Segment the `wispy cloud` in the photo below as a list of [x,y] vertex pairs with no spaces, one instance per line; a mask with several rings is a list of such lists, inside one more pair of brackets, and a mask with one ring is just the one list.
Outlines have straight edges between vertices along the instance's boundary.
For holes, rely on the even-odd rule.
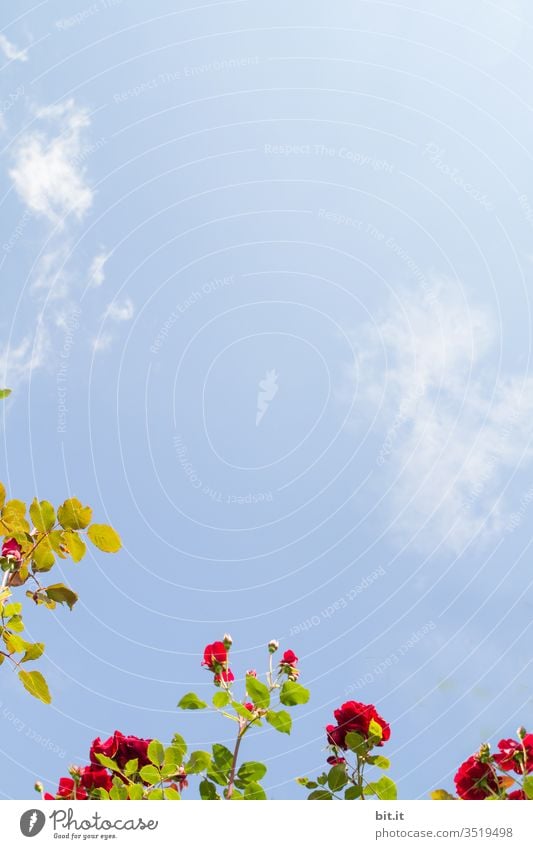
[[381,491],[388,488],[391,527],[427,550],[441,543],[458,552],[475,537],[484,538],[503,529],[506,507],[502,493],[506,477],[525,459],[532,459],[533,379],[498,372],[493,350],[498,340],[498,328],[487,309],[468,306],[458,286],[449,280],[435,281],[436,299],[430,302],[419,293],[396,299],[377,323],[365,329],[360,362],[363,398],[379,411],[383,442],[376,461]]
[[28,58],[26,50],[20,50],[11,42],[8,39],[4,34],[0,33],[0,49],[7,59],[11,60],[26,61]]
[[113,253],[102,251],[94,257],[89,270],[89,285],[92,287],[100,287],[103,283],[105,279],[105,265]]
[[39,323],[33,336],[27,335],[14,347],[6,347],[0,351],[0,383],[4,386],[13,386],[22,381],[31,378],[33,372],[44,366],[49,352],[49,335],[43,323]]
[[134,306],[132,302],[128,297],[121,302],[114,301],[109,305],[105,313],[105,317],[116,322],[122,322],[129,321],[133,318],[134,312]]
[[33,212],[46,218],[56,226],[63,226],[65,217],[72,213],[81,220],[93,202],[93,193],[86,181],[84,169],[76,161],[83,148],[84,134],[90,123],[87,111],[76,106],[75,102],[71,99],[58,105],[39,109],[36,114],[40,127],[23,137],[14,153],[14,167],[9,171],[15,187],[21,199]]
[[92,346],[93,352],[97,353],[102,352],[108,350],[111,346],[113,341],[113,337],[109,334],[101,334],[97,337],[93,338],[92,342]]

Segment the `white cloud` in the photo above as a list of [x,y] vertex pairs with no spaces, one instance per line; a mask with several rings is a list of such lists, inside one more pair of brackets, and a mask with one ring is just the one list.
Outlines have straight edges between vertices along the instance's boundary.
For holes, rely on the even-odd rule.
[[66,270],[66,265],[70,252],[70,245],[67,243],[49,251],[42,256],[37,264],[32,281],[32,291],[37,292],[41,289],[50,298],[55,300],[65,298],[69,291],[69,285],[71,281],[71,276]]
[[37,328],[34,336],[27,335],[14,347],[9,346],[0,351],[0,382],[2,386],[14,387],[23,380],[30,379],[34,371],[45,365],[49,351],[49,341],[47,332],[44,325],[40,323]]
[[92,348],[95,353],[104,351],[110,348],[113,341],[113,337],[108,334],[102,334],[92,340]]
[[104,316],[116,322],[130,321],[133,317],[134,313],[134,306],[132,302],[128,297],[120,303],[114,300],[108,307]]
[[112,252],[107,253],[103,251],[94,257],[89,270],[89,285],[92,287],[98,287],[102,285],[105,279],[105,265],[111,256]]
[[506,480],[525,458],[532,459],[533,379],[500,374],[493,349],[498,340],[498,328],[486,310],[467,306],[459,288],[450,280],[435,281],[436,301],[426,300],[422,294],[408,295],[390,304],[388,313],[364,333],[359,371],[363,376],[361,390],[366,401],[379,410],[383,441],[377,456],[377,473],[382,493],[389,485],[390,525],[422,547],[431,549],[441,543],[458,552],[475,537],[485,538],[504,529],[506,506],[502,493]]
[[20,50],[12,43],[8,40],[6,36],[0,33],[0,49],[9,60],[28,61],[27,52],[24,50]]
[[24,135],[14,155],[14,166],[9,173],[21,200],[34,212],[45,217],[54,224],[61,226],[64,218],[72,211],[80,220],[92,204],[93,192],[86,182],[83,168],[77,164],[76,159],[83,149],[83,136],[90,123],[86,110],[78,108],[72,99],[61,104],[37,110],[36,116],[44,128]]

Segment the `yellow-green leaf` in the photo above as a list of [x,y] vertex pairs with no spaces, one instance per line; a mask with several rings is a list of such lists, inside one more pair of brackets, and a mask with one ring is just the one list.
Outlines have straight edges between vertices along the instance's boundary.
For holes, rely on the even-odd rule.
[[1,510],[4,506],[6,498],[6,490],[4,485],[1,481],[0,484],[0,508]]
[[46,501],[39,502],[34,498],[29,510],[31,519],[36,529],[41,532],[49,531],[55,525],[56,517],[55,510],[52,504]]
[[76,563],[80,562],[85,555],[87,548],[84,542],[81,538],[79,534],[74,531],[65,531],[63,535],[64,544],[74,562]]
[[40,672],[36,671],[29,672],[23,671],[18,672],[21,681],[26,690],[33,696],[46,704],[50,704],[52,700],[45,678]]
[[64,585],[62,584],[55,584],[45,588],[46,595],[53,601],[62,604],[67,604],[71,611],[78,599],[78,595],[73,591]]
[[121,540],[117,532],[111,527],[107,525],[93,524],[88,529],[88,537],[94,545],[102,551],[109,553],[116,553],[121,549],[122,545]]
[[90,524],[92,516],[92,510],[89,506],[84,507],[80,501],[76,498],[70,498],[64,502],[62,506],[58,509],[58,520],[62,527],[67,530],[77,530],[84,529]]
[[437,789],[439,790],[432,791],[430,795],[432,800],[453,800],[456,798],[445,790],[443,789]]
[[32,644],[28,643],[26,645],[26,651],[23,658],[22,657],[21,664],[29,661],[36,660],[41,657],[44,652],[45,648],[45,643],[36,643]]
[[4,389],[0,390],[0,400],[2,400],[6,398],[11,394],[12,390],[10,389]]
[[36,547],[32,555],[33,569],[37,572],[47,572],[52,568],[55,562],[55,557],[48,538],[43,538]]

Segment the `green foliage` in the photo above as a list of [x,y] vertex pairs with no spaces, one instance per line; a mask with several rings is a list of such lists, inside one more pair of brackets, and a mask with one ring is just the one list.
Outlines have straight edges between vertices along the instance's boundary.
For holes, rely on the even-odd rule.
[[281,688],[280,697],[281,703],[286,706],[294,706],[307,703],[310,698],[310,691],[296,682],[292,681],[286,681]]
[[524,778],[523,785],[523,789],[526,796],[528,800],[533,800],[533,776],[529,775]]
[[368,784],[365,788],[365,794],[376,795],[379,800],[397,800],[397,789],[395,783],[388,777],[384,776],[377,782]]
[[16,499],[6,500],[5,486],[0,482],[0,546],[5,546],[6,554],[0,557],[0,575],[3,579],[0,591],[0,634],[5,650],[0,650],[0,666],[8,659],[18,672],[20,681],[29,693],[47,704],[51,701],[47,683],[40,672],[20,670],[20,665],[38,660],[43,654],[45,646],[42,642],[29,643],[19,636],[24,630],[23,607],[21,602],[13,600],[13,595],[24,586],[25,597],[38,606],[53,610],[59,603],[72,610],[78,599],[78,594],[64,583],[54,583],[44,586],[41,582],[41,576],[53,568],[57,559],[65,560],[70,557],[76,564],[82,560],[87,548],[82,536],[84,532],[102,551],[117,551],[122,547],[117,533],[107,526],[93,525],[86,532],[92,517],[92,508],[83,506],[77,498],[68,499],[56,510],[50,502],[34,498],[28,509],[25,502]]
[[203,709],[207,708],[207,703],[201,700],[196,694],[191,692],[183,696],[177,706],[183,710],[194,710]]
[[267,711],[266,718],[267,722],[274,728],[281,733],[290,734],[292,727],[292,718],[288,712],[283,710],[278,712],[272,711]]
[[267,686],[255,677],[248,675],[246,678],[246,690],[256,707],[261,709],[268,708],[270,704],[270,693]]

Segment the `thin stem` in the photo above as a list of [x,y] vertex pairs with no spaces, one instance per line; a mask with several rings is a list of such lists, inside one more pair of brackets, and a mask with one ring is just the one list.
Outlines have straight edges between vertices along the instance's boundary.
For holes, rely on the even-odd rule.
[[228,788],[226,798],[231,799],[233,793],[234,787],[235,776],[240,746],[244,735],[248,727],[246,726],[240,728],[237,738],[229,777]]

